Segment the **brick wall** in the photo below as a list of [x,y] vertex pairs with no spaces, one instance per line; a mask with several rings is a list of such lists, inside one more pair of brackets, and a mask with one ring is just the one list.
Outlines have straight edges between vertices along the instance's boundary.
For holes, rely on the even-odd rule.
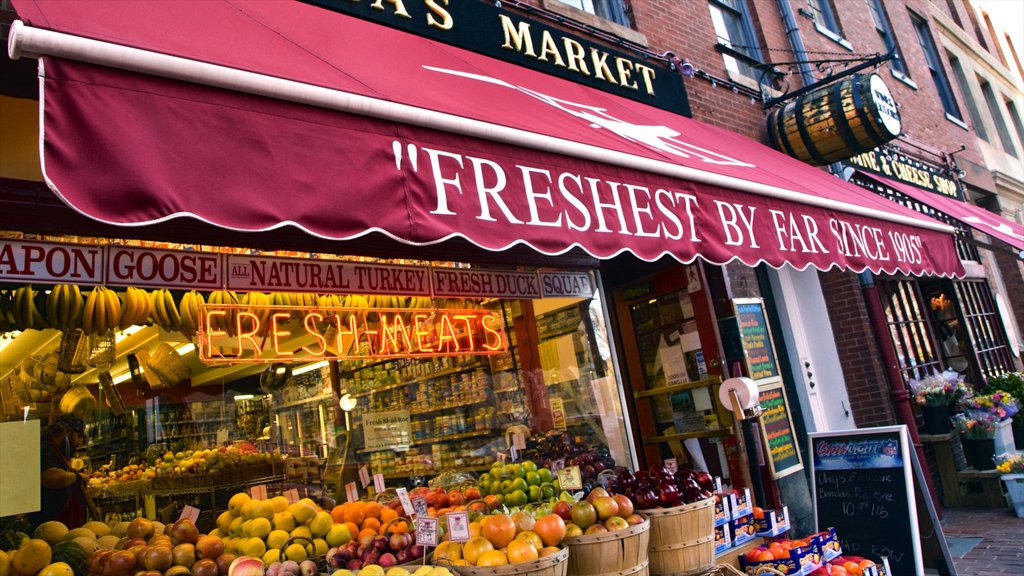
[[829,315],[854,419],[858,427],[889,425],[897,423],[890,397],[888,379],[885,372],[877,339],[872,331],[857,275],[853,273],[834,271],[819,273],[825,299],[830,304]]

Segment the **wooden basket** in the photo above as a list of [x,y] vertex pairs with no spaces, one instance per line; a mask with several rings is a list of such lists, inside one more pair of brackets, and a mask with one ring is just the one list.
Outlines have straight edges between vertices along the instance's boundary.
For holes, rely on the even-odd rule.
[[569,548],[563,548],[560,552],[535,560],[502,566],[488,567],[460,566],[452,566],[448,568],[462,576],[567,576],[567,568],[569,553]]
[[651,523],[648,519],[643,522],[622,530],[566,538],[562,541],[569,548],[568,576],[644,576],[649,575],[648,564],[648,551]]
[[657,576],[693,576],[706,570],[714,563],[714,508],[715,498],[711,497],[704,500],[672,508],[641,510],[640,513],[649,519],[651,523],[649,551],[650,574]]

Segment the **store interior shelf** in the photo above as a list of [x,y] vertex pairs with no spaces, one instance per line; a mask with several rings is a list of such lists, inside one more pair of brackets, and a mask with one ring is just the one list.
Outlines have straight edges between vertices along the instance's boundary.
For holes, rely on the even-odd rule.
[[707,379],[675,385],[656,388],[648,390],[634,391],[634,398],[642,398],[669,394],[677,392],[716,385],[720,383],[720,379],[716,377]]
[[653,444],[684,440],[694,438],[705,438],[725,436],[731,435],[733,431],[729,428],[719,428],[721,429],[706,430],[702,431],[664,435],[644,437],[643,440],[645,444]]
[[445,410],[468,407],[489,402],[489,401],[486,397],[482,399],[465,402],[461,402],[453,404],[449,404],[432,406],[426,409],[414,410],[410,410],[410,415],[420,415]]
[[474,363],[468,365],[403,380],[402,382],[376,387],[370,390],[355,392],[347,392],[352,396],[356,398],[367,396],[375,392],[381,392],[424,382],[443,377],[472,371],[483,368],[480,363]]

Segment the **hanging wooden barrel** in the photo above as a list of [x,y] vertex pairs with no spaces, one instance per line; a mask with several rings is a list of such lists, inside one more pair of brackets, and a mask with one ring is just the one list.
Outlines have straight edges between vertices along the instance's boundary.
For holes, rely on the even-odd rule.
[[803,161],[815,165],[822,165],[848,158],[872,149],[898,136],[901,130],[898,108],[886,86],[879,76],[854,74],[834,83],[799,96],[770,114],[767,121],[769,141],[774,148]]
[[651,531],[648,550],[649,564],[649,573],[653,576],[693,576],[709,569],[714,561],[714,497],[677,507],[662,509],[646,509],[639,512],[651,521]]

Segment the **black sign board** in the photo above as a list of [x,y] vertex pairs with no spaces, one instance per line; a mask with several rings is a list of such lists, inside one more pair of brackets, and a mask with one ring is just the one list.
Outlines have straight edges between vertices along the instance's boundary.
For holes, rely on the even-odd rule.
[[[941,574],[955,574],[934,509],[926,505],[928,516],[921,518],[919,504],[928,500],[923,494],[920,473],[915,484],[913,468],[919,468],[904,425],[810,434],[812,461],[812,488],[818,530],[835,527],[845,554],[863,556],[878,561],[886,557],[893,576],[920,576],[926,567],[937,567]],[[927,564],[922,558],[922,533],[927,548],[941,547],[946,559],[938,563],[931,553]]]
[[[494,3],[474,1],[445,2],[436,0],[409,2],[397,1],[303,0],[308,3],[333,11],[358,17],[529,68],[686,116],[692,116],[681,75],[660,61],[649,60],[640,55],[615,50],[546,24],[497,7]],[[411,59],[417,55],[400,55]]]
[[759,298],[738,298],[733,300],[736,313],[735,320],[737,326],[739,342],[742,348],[747,366],[748,377],[759,383],[768,380],[774,380],[779,378],[779,374],[772,337],[765,312],[763,300]]
[[849,158],[846,162],[862,171],[879,175],[883,177],[952,198],[963,201],[964,197],[963,191],[958,181],[950,177],[943,168],[927,164],[900,154],[883,155],[876,149]]
[[774,480],[803,468],[801,457],[783,383],[779,382],[774,384],[759,387],[759,395],[758,402],[762,410],[760,418],[760,429],[768,457],[768,463]]

